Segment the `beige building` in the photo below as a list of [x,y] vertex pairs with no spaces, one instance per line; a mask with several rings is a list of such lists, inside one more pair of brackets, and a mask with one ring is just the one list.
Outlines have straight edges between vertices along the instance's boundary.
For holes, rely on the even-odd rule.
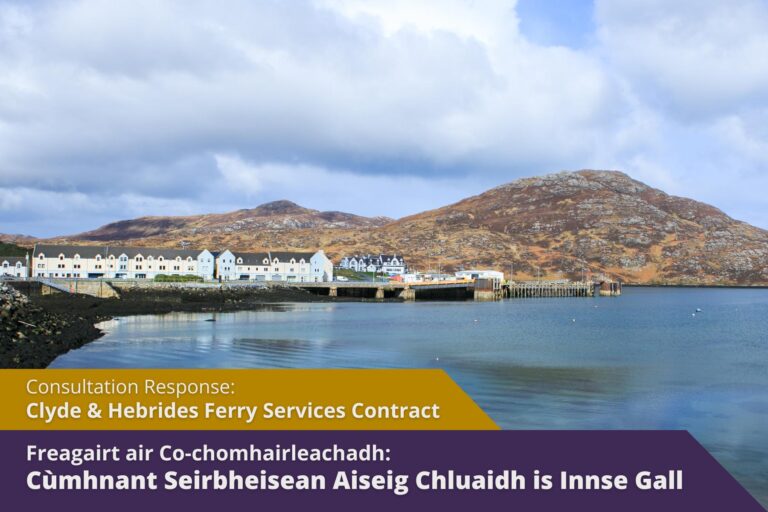
[[32,259],[32,276],[54,278],[109,278],[152,279],[159,275],[198,276],[211,281],[214,277],[215,262],[213,254],[206,250],[184,250],[161,248],[99,246],[81,246],[36,244]]

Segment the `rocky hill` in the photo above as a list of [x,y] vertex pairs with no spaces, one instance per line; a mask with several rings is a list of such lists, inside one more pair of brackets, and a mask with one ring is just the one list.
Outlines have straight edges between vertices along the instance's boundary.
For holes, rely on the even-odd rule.
[[341,212],[331,211],[322,212],[305,208],[286,200],[282,200],[264,204],[252,209],[244,209],[228,213],[178,217],[145,217],[112,223],[91,231],[70,237],[74,239],[93,241],[114,241],[153,237],[193,236],[203,234],[247,233],[258,230],[336,229],[341,228],[366,228],[377,227],[393,220],[385,217],[369,218]]
[[324,248],[334,259],[350,253],[391,252],[405,255],[412,267],[451,270],[463,267],[490,267],[513,273],[517,280],[536,276],[580,278],[589,274],[606,274],[637,283],[698,284],[768,284],[768,232],[733,219],[710,205],[666,194],[618,172],[586,170],[518,180],[448,206],[397,220],[363,217],[337,212],[320,212],[282,201],[232,213],[186,217],[150,217],[114,223],[96,230],[61,240],[149,245],[223,247],[245,250]]

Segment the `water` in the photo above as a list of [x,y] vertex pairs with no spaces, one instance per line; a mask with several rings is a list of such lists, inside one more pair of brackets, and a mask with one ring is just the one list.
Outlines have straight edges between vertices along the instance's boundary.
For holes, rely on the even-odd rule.
[[461,302],[286,304],[263,311],[219,314],[175,314],[121,318],[107,324],[104,338],[57,358],[51,367],[221,367],[303,367],[320,368],[397,367],[444,368],[503,429],[687,429],[764,504],[768,503],[768,289],[645,289],[627,288],[621,298],[527,299],[485,303]]

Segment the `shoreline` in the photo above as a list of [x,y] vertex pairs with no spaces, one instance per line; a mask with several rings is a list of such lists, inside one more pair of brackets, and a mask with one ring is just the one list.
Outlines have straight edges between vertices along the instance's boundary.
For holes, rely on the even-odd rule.
[[229,312],[267,308],[279,304],[292,303],[360,301],[360,299],[336,298],[315,295],[300,290],[275,288],[238,290],[139,290],[121,291],[122,299],[103,299],[90,296],[60,293],[49,295],[36,295],[28,296],[10,287],[3,285],[0,291],[0,312],[4,325],[0,332],[0,368],[45,368],[60,355],[96,340],[105,334],[96,325],[117,317],[150,314],[165,314],[173,312]]
[[[6,285],[1,285],[2,307],[0,311],[4,325],[0,332],[0,368],[45,368],[60,355],[96,340],[104,335],[98,324],[116,317],[183,312],[199,313],[210,312],[230,312],[265,309],[287,303],[369,302],[368,298],[334,297],[317,295],[295,288],[283,287],[230,289],[156,288],[121,290],[121,299],[106,299],[83,295],[58,293],[49,295],[32,294],[26,295]],[[639,288],[767,289],[768,286],[756,286],[628,284],[624,286]],[[398,299],[385,299],[374,302],[402,302]]]

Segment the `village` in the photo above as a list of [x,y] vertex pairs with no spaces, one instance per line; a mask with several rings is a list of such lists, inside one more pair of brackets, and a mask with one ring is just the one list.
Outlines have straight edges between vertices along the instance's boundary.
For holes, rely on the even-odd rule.
[[345,282],[352,280],[392,281],[405,283],[484,279],[504,280],[504,273],[493,270],[461,270],[451,274],[430,271],[414,272],[409,269],[404,256],[395,254],[357,255],[343,257],[336,266],[322,249],[312,252],[270,251],[260,252],[222,251],[137,247],[37,244],[31,253],[24,256],[0,256],[0,276],[17,278],[82,279],[120,279],[217,282],[241,281],[302,283]]
[[104,298],[119,297],[118,287],[133,286],[161,286],[166,283],[191,286],[276,286],[293,287],[318,295],[364,299],[437,300],[494,300],[509,298],[615,296],[621,295],[621,283],[603,277],[581,281],[559,280],[516,281],[505,278],[504,273],[493,269],[463,269],[450,273],[429,270],[418,272],[410,269],[403,254],[372,254],[344,256],[336,266],[322,248],[314,252],[280,251],[254,252],[139,247],[36,244],[31,254],[20,257],[0,257],[0,277],[9,280],[36,282],[49,292],[62,292],[92,295]]

